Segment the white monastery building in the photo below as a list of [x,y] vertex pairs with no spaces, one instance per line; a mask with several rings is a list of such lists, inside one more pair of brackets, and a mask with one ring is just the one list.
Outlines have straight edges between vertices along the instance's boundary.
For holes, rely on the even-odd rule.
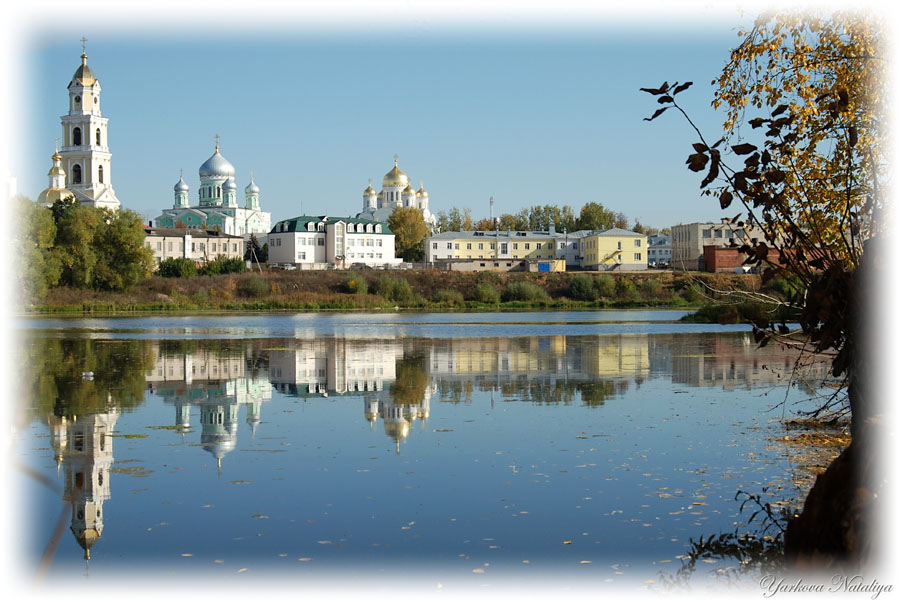
[[403,261],[395,255],[395,236],[387,225],[367,219],[343,217],[315,216],[298,216],[275,224],[268,236],[268,261],[270,265],[294,265],[302,269],[324,269],[330,267],[350,267],[356,264],[364,264],[370,267],[396,266]]

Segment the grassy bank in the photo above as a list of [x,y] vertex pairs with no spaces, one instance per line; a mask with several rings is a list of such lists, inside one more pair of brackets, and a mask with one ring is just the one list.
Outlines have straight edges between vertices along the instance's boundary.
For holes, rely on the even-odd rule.
[[37,313],[237,311],[297,311],[407,309],[426,310],[500,310],[511,309],[694,308],[728,301],[729,291],[759,291],[761,285],[757,274],[707,274],[662,272],[628,273],[466,273],[431,270],[392,271],[291,271],[269,270],[261,272],[178,278],[151,277],[125,292],[103,292],[61,287],[52,290],[42,302],[27,309]]

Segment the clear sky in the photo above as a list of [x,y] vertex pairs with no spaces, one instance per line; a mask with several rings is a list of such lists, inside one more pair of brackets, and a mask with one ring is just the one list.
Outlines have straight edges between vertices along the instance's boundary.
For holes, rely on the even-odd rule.
[[152,218],[173,202],[173,189],[182,168],[196,205],[199,166],[212,154],[218,133],[221,153],[235,166],[240,203],[252,169],[261,192],[260,203],[277,220],[301,214],[353,215],[362,209],[362,192],[371,177],[377,190],[396,155],[416,188],[421,180],[430,194],[432,212],[471,207],[475,219],[489,215],[489,197],[494,196],[496,216],[536,204],[580,205],[593,200],[653,227],[721,218],[716,202],[699,195],[699,178],[683,165],[695,137],[686,122],[669,113],[652,123],[642,121],[659,105],[639,87],[692,79],[696,86],[681,96],[702,128],[715,133],[723,118],[710,108],[711,84],[737,40],[737,26],[752,19],[729,7],[710,13],[694,7],[679,13],[651,10],[629,13],[598,10],[481,12],[474,6],[458,15],[443,10],[411,15],[405,5],[388,3],[379,11],[308,13],[240,13],[212,24],[203,11],[165,3],[163,11],[113,14],[101,22],[30,18],[19,39],[22,111],[27,144],[11,161],[19,192],[33,198],[47,185],[47,173],[67,101],[67,84],[80,63],[81,37],[86,36],[88,61],[102,85],[102,112],[109,120],[112,183],[122,204]]

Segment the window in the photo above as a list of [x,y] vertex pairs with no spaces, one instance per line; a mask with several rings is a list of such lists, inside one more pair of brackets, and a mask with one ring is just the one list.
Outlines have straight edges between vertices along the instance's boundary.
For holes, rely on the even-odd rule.
[[216,252],[217,250],[217,243],[212,243],[212,252]]
[[513,243],[513,249],[516,250],[518,249],[518,243]]
[[80,146],[82,143],[82,133],[80,128],[76,127],[73,131],[73,144],[76,146]]
[[715,238],[722,238],[723,236],[723,231],[721,230],[716,230],[715,233]]
[[102,165],[98,167],[98,180],[101,185],[104,181],[104,172],[103,167]]
[[483,248],[483,243],[478,243],[478,248],[479,250],[483,250],[484,246]]
[[452,249],[452,243],[447,243],[447,249]]
[[432,244],[432,248],[436,250],[438,247],[438,243],[434,242]]
[[172,242],[168,242],[167,244],[167,248],[168,252],[172,252],[173,248],[173,246]]
[[324,246],[325,242],[324,238],[320,238],[318,239],[317,240],[317,245],[320,246]]
[[712,238],[712,230],[710,229],[703,229],[702,234],[703,238]]
[[530,243],[525,243],[525,249],[528,250],[530,249]]
[[466,244],[467,250],[471,250],[472,248],[472,244],[470,243],[468,243]]
[[157,251],[161,251],[162,249],[162,244],[161,242],[157,242]]
[[72,173],[72,180],[74,184],[82,184],[82,173],[81,166],[77,164],[73,166]]
[[634,253],[634,260],[637,261],[641,261],[642,257],[641,258],[641,253]]
[[382,245],[382,240],[380,239],[379,238],[376,242],[376,246],[379,247],[383,246]]
[[542,247],[542,243],[538,242],[537,244],[536,242],[536,249],[540,250]]
[[641,240],[639,239],[635,239],[634,242],[634,246],[637,247],[641,247]]
[[96,138],[95,136],[97,146],[101,146],[101,132],[99,128],[97,128],[96,131]]
[[455,243],[454,245],[454,249],[457,250],[459,250],[459,243]]

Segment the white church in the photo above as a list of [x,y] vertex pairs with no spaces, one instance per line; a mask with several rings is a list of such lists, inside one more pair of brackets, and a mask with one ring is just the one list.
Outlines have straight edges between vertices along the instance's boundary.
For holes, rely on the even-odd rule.
[[217,230],[226,234],[244,236],[247,240],[251,234],[256,234],[262,243],[271,228],[271,212],[261,211],[259,199],[260,190],[254,181],[252,171],[249,184],[244,188],[244,207],[238,205],[234,166],[220,152],[217,140],[214,153],[198,169],[200,184],[197,194],[197,204],[192,206],[189,199],[189,187],[182,175],[174,187],[174,203],[172,209],[166,209],[155,219],[157,227],[172,228],[192,228]]
[[376,193],[369,180],[369,185],[363,192],[363,210],[355,217],[383,223],[387,223],[388,218],[395,208],[399,206],[417,208],[421,210],[429,230],[433,231],[436,224],[436,217],[430,212],[429,203],[429,195],[421,181],[419,190],[413,189],[407,174],[398,168],[398,156],[394,154],[394,167],[383,177],[382,190]]

